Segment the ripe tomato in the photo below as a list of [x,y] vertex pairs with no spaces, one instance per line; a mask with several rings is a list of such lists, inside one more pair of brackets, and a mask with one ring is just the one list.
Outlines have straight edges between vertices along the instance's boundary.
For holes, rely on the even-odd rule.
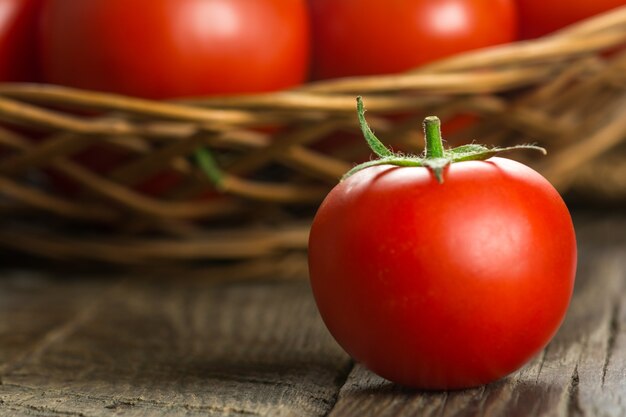
[[340,183],[329,193],[315,216],[309,239],[309,267],[312,289],[321,315],[332,335],[347,352],[379,375],[406,386],[429,389],[451,389],[477,386],[500,378],[517,369],[547,344],[561,323],[569,303],[573,288],[576,263],[575,233],[567,207],[551,184],[534,170],[516,161],[496,157],[481,161],[455,162],[444,169],[441,184],[430,169],[423,167],[372,166],[357,172]]
[[36,25],[41,4],[41,0],[0,0],[0,81],[32,81],[36,79]]
[[48,0],[44,6],[40,36],[44,77],[48,82],[157,99],[183,96],[257,92],[281,89],[298,84],[304,80],[307,70],[309,55],[309,29],[307,8],[304,0],[125,0],[96,0],[82,1]]
[[310,0],[313,38],[313,75],[317,78],[329,78],[346,76],[391,73],[407,70],[432,61],[464,51],[512,41],[517,38],[517,17],[514,0],[393,0],[389,1],[371,0]]
[[520,29],[523,39],[535,38],[547,34],[576,22],[626,4],[625,0],[549,0],[545,1],[537,0],[517,0],[520,18]]

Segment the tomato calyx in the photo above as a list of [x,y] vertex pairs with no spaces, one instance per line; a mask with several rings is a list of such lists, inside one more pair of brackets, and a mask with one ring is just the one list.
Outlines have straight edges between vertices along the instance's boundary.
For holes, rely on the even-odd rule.
[[485,160],[506,151],[525,149],[539,151],[544,155],[548,153],[545,148],[530,144],[525,144],[506,147],[489,147],[478,144],[469,144],[447,149],[443,145],[441,133],[441,124],[439,118],[435,116],[426,117],[423,124],[425,141],[425,151],[420,155],[413,155],[394,152],[383,144],[374,134],[367,123],[362,99],[359,95],[357,99],[357,112],[361,130],[368,145],[378,158],[355,166],[342,177],[342,181],[357,172],[372,166],[383,165],[392,165],[402,167],[425,167],[431,170],[439,183],[444,183],[443,173],[445,168],[449,165],[456,162]]

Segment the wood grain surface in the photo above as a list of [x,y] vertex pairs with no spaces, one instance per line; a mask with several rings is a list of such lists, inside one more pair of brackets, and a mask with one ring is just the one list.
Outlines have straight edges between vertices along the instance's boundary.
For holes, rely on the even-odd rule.
[[575,295],[565,323],[549,346],[521,370],[500,381],[481,388],[448,392],[423,392],[408,390],[383,380],[352,361],[334,342],[320,321],[306,279],[260,279],[231,281],[198,275],[188,276],[93,276],[2,269],[0,280],[0,416],[383,416],[626,416],[626,215],[589,213],[576,215],[580,257]]

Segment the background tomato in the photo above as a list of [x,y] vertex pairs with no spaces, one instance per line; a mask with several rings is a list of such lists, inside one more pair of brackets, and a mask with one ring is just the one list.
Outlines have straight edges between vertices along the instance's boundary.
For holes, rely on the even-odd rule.
[[548,343],[562,321],[572,294],[576,264],[576,245],[574,231],[567,208],[557,192],[542,176],[524,165],[501,157],[487,160],[454,163],[445,170],[443,184],[438,183],[429,169],[382,166],[365,169],[344,180],[330,192],[317,213],[310,233],[309,254],[311,285],[321,314],[331,333],[347,352],[383,377],[408,386],[433,389],[463,388],[491,382],[515,370]]
[[524,39],[539,37],[576,22],[617,7],[626,5],[626,0],[517,0],[519,9],[521,34]]
[[82,1],[48,0],[43,11],[42,27],[40,35],[43,71],[46,81],[83,88],[109,91],[156,99],[184,96],[237,93],[248,93],[281,89],[303,82],[306,74],[309,56],[309,30],[307,9],[304,0],[96,0]]
[[36,26],[41,4],[41,0],[0,0],[0,81],[32,81],[36,79]]
[[468,50],[513,41],[517,36],[517,16],[513,0],[310,0],[313,37],[313,73],[315,78],[329,78],[345,76],[379,74],[400,72],[448,56]]

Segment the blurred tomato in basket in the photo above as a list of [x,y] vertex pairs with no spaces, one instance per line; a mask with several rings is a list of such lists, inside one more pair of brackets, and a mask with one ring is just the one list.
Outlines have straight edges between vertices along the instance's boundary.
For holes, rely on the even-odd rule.
[[320,79],[348,76],[381,74],[401,72],[435,60],[469,50],[514,41],[517,37],[517,15],[514,0],[309,0],[311,8],[313,43],[313,77]]
[[307,7],[304,0],[47,0],[43,10],[40,38],[43,75],[47,82],[89,89],[113,92],[154,99],[188,96],[261,92],[287,88],[303,82],[308,71],[309,55],[309,27]]
[[36,79],[37,70],[36,49],[36,27],[41,4],[41,0],[0,0],[0,82],[11,81],[32,81]]
[[526,39],[535,38],[549,33],[567,26],[576,22],[621,6],[626,6],[626,0],[517,0],[520,17],[520,26],[522,38]]
[[[153,99],[250,93],[279,90],[303,83],[307,75],[310,55],[309,15],[305,0],[83,0],[77,1],[47,0],[42,12],[40,32],[40,52],[44,80],[51,83]],[[88,148],[74,156],[72,160],[104,176],[132,159],[131,155],[106,145]],[[159,197],[176,187],[183,179],[173,170],[163,170],[133,188],[143,194]],[[70,180],[57,175],[52,182],[63,191],[75,194],[80,188]]]

